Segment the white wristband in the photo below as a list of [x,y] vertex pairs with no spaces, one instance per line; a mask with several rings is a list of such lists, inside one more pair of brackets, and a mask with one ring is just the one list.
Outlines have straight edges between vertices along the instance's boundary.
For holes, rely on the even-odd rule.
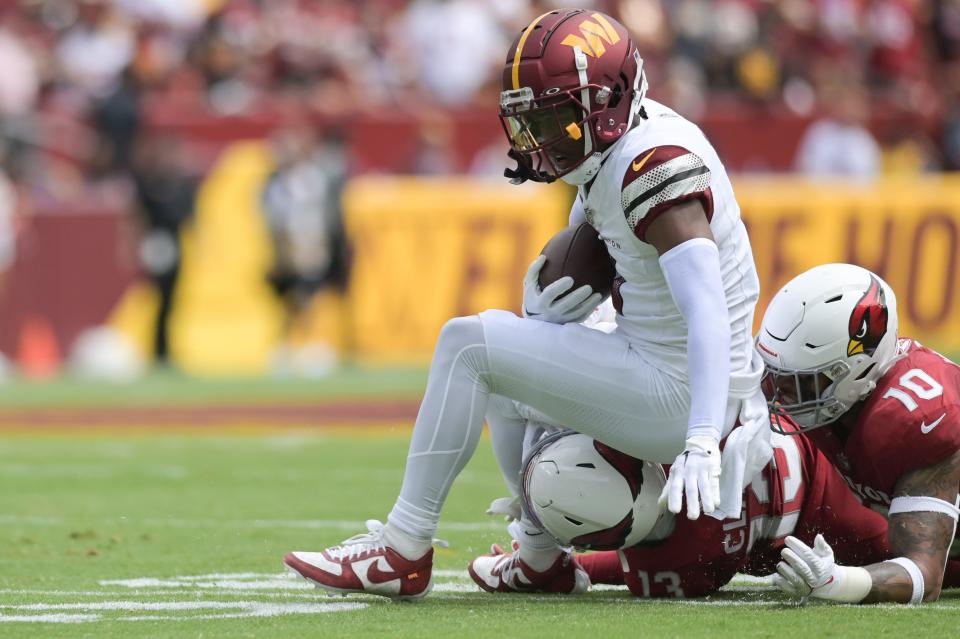
[[859,567],[836,566],[836,571],[832,582],[815,589],[812,593],[814,597],[847,603],[859,603],[868,595],[872,587],[872,578],[869,572],[863,568]]
[[887,561],[897,564],[904,568],[910,576],[912,583],[912,595],[909,603],[914,604],[918,604],[923,601],[924,593],[924,579],[921,571],[918,565],[912,560],[906,557],[898,557]]

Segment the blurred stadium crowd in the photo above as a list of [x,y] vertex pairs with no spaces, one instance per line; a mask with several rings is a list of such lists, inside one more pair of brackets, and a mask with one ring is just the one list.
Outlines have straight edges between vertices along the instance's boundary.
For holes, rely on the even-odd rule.
[[[239,117],[270,122],[256,131],[272,136],[277,169],[262,199],[279,258],[271,279],[280,293],[343,281],[345,257],[340,247],[337,197],[347,175],[369,172],[498,174],[506,144],[494,134],[468,154],[454,144],[455,133],[482,119],[493,123],[504,53],[522,25],[562,3],[529,0],[0,0],[0,279],[14,260],[17,232],[29,225],[32,212],[55,209],[65,202],[127,210],[143,232],[138,251],[141,265],[168,300],[176,277],[178,229],[189,220],[199,183],[219,148],[209,140],[209,123],[223,120],[219,137],[247,137],[251,130],[229,130]],[[719,115],[746,123],[771,116],[802,121],[805,133],[794,154],[793,167],[803,174],[871,178],[884,172],[960,170],[960,0],[582,0],[578,4],[615,14],[633,33],[649,68],[651,95],[697,121]],[[389,168],[356,159],[359,123],[389,117],[416,121],[416,152]],[[165,353],[165,336],[157,334],[157,352]],[[770,166],[745,164],[737,168],[769,170]]]

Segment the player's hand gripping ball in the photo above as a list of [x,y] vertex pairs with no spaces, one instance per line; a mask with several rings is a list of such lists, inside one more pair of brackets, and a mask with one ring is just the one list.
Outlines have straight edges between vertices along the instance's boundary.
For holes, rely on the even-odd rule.
[[567,227],[556,234],[544,247],[541,254],[531,265],[524,280],[524,316],[558,324],[583,321],[611,291],[615,274],[614,263],[607,252],[605,243],[587,222],[576,226]]

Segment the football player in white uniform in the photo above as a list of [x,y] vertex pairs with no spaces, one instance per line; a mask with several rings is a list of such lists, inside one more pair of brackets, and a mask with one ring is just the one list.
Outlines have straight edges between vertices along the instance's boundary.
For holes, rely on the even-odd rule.
[[[538,17],[521,31],[508,53],[499,110],[518,168],[506,174],[515,181],[565,181],[580,188],[569,222],[589,222],[604,239],[618,271],[612,294],[618,313],[616,330],[609,334],[578,325],[598,304],[601,297],[587,286],[571,291],[573,280],[567,276],[541,289],[537,282],[543,258],[534,261],[524,282],[524,318],[502,310],[449,320],[439,336],[427,386],[414,429],[401,491],[385,525],[368,521],[369,531],[320,552],[292,552],[284,558],[289,567],[329,592],[370,592],[398,599],[419,599],[431,589],[432,540],[450,485],[476,449],[486,410],[518,402],[629,455],[672,465],[663,496],[672,512],[680,512],[685,496],[690,519],[703,512],[739,516],[746,462],[759,469],[769,460],[769,425],[765,399],[758,388],[763,365],[754,355],[751,332],[759,286],[748,238],[725,169],[702,131],[670,109],[647,98],[642,61],[625,27],[602,13],[558,9]],[[573,558],[525,519],[513,570],[497,573],[506,589],[558,591],[557,583],[576,584]],[[506,466],[520,462],[525,421],[517,418],[515,433],[494,440],[498,460]],[[722,468],[718,443],[740,419],[740,443],[759,442],[751,447],[726,444]]]

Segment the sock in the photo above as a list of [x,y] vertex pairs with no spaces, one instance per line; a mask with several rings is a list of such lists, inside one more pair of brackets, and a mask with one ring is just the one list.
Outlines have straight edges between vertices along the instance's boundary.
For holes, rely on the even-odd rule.
[[387,545],[398,553],[407,560],[415,560],[420,558],[431,549],[431,540],[418,539],[408,534],[392,525],[388,522],[384,529],[384,540]]
[[508,528],[512,535],[517,541],[519,545],[519,558],[535,571],[542,572],[551,567],[556,560],[564,551],[553,539],[530,522],[522,519],[510,524]]

